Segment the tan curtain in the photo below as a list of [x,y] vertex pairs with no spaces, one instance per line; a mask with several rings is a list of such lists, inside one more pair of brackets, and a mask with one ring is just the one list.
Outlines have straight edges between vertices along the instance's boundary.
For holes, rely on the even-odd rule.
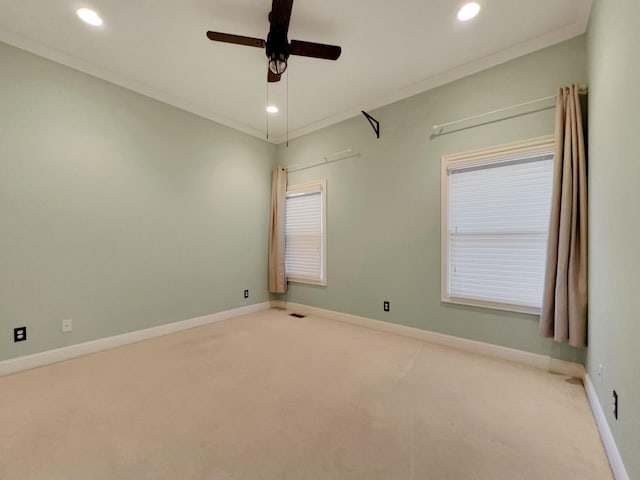
[[287,171],[285,167],[278,166],[273,169],[272,180],[271,212],[270,223],[269,250],[269,291],[272,293],[285,293],[287,290],[287,283],[285,273],[285,210],[287,178]]
[[543,303],[540,321],[540,331],[543,336],[552,337],[559,342],[566,342],[574,346],[585,346],[587,341],[587,186],[586,157],[581,109],[578,84],[560,88],[557,99],[556,122],[556,151],[551,214],[547,252],[547,257]]

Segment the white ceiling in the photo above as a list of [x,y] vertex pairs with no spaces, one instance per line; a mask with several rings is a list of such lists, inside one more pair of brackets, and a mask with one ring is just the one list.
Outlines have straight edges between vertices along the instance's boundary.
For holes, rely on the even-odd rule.
[[[269,117],[270,142],[280,143],[286,135],[286,73],[281,83],[266,85],[266,55],[260,49],[208,41],[204,33],[209,30],[266,38],[271,0],[0,0],[0,40],[262,138],[266,135],[266,94],[282,111]],[[343,53],[337,62],[293,56],[289,62],[289,139],[314,130],[455,79],[584,33],[593,0],[477,0],[484,7],[477,18],[464,24],[456,19],[456,12],[463,2],[456,0],[295,0],[288,38],[340,45]],[[80,6],[96,9],[106,22],[98,28],[83,24],[74,13]]]

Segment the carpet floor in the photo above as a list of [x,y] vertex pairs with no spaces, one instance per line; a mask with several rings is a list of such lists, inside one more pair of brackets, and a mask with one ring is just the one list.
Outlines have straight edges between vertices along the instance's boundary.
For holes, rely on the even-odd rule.
[[4,480],[201,479],[211,480],[356,479],[419,479],[423,480],[612,479],[610,469],[580,380],[313,316],[297,319],[282,311],[270,310],[0,378],[0,478]]

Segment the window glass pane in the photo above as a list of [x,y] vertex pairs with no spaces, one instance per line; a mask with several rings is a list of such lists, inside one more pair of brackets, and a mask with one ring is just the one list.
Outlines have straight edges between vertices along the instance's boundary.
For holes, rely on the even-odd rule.
[[296,279],[322,281],[323,277],[322,268],[323,264],[322,259],[323,236],[322,227],[322,191],[313,192],[287,196],[286,207],[285,250],[285,265],[287,276]]
[[533,307],[541,307],[553,171],[553,155],[546,154],[524,160],[449,171],[448,240],[448,281],[447,290],[450,297]]

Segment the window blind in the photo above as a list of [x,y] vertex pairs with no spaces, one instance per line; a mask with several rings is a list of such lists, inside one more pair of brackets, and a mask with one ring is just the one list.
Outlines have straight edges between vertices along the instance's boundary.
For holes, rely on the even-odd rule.
[[553,154],[545,153],[518,159],[473,166],[449,168],[447,173],[449,181],[448,226],[447,230],[448,240],[447,290],[450,297],[534,308],[541,308],[553,172]]
[[287,194],[285,214],[286,218],[285,237],[285,267],[288,278],[295,280],[322,282],[324,277],[322,256],[323,252],[322,190],[293,194]]

